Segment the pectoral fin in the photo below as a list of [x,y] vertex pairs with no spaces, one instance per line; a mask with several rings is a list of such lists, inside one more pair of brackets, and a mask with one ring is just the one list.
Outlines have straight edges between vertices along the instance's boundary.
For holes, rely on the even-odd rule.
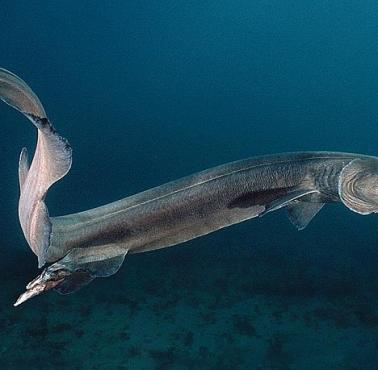
[[265,205],[265,210],[259,215],[263,216],[268,213],[279,209],[288,205],[289,203],[294,201],[309,194],[318,193],[318,191],[313,189],[294,189],[289,191],[284,195],[280,197]]
[[292,224],[299,230],[303,230],[310,222],[321,209],[325,203],[305,202],[298,200],[292,203],[288,204],[287,207],[288,217]]

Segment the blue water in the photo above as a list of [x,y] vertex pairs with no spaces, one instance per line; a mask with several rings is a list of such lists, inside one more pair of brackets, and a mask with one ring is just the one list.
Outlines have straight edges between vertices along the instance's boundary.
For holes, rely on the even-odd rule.
[[[377,155],[378,119],[378,2],[370,0],[326,1],[162,1],[148,1],[41,1],[33,3],[7,0],[1,3],[0,28],[0,65],[20,75],[37,92],[57,130],[69,140],[75,152],[71,173],[49,191],[47,202],[52,216],[94,207],[221,163],[261,154],[305,150],[349,151]],[[98,279],[76,294],[62,297],[52,291],[15,309],[11,306],[28,281],[38,274],[36,258],[27,246],[18,223],[18,156],[22,147],[35,148],[35,133],[29,121],[3,103],[0,107],[2,134],[0,138],[0,228],[0,369],[295,369],[378,369],[378,284],[377,217],[354,214],[341,205],[327,205],[304,232],[296,232],[281,211],[175,247],[146,254],[128,256],[120,272],[108,279]]]

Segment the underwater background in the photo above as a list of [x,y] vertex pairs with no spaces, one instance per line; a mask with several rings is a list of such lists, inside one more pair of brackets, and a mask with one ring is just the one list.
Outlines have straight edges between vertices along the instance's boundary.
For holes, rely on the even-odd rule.
[[[46,201],[52,216],[75,212],[107,203],[218,164],[257,155],[287,151],[328,150],[378,155],[378,2],[370,0],[318,1],[219,0],[215,1],[68,1],[2,1],[0,5],[0,65],[18,74],[35,90],[59,133],[68,138],[75,152],[71,172],[50,190]],[[33,151],[36,137],[34,128],[23,116],[2,103],[0,107],[1,132],[0,139],[0,369],[238,369],[298,370],[311,369],[378,370],[378,216],[360,216],[339,205],[327,205],[305,230],[299,232],[289,223],[283,210],[171,248],[144,254],[130,255],[117,275],[97,280],[73,295],[64,296],[51,292],[14,309],[12,303],[38,273],[36,258],[25,242],[18,222],[17,207],[19,194],[17,172],[19,152],[24,145]]]

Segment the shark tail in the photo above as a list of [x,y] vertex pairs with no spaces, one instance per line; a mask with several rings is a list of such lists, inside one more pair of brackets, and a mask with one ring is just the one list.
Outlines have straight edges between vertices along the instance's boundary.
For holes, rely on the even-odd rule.
[[36,94],[23,80],[11,72],[0,68],[0,99],[25,115],[37,128],[38,134],[37,146],[31,164],[29,165],[26,147],[22,150],[19,163],[20,198],[19,203],[19,217],[21,226],[26,239],[33,252],[37,255],[39,268],[46,264],[47,253],[49,246],[52,227],[47,208],[44,202],[48,189],[57,181],[67,174],[72,164],[72,150],[67,140],[59,135],[47,117],[43,106]]

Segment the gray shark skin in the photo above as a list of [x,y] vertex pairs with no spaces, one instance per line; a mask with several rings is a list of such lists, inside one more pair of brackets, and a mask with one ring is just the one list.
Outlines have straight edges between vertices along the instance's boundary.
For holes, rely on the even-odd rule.
[[44,201],[48,188],[70,170],[72,159],[72,150],[67,141],[58,134],[48,119],[39,99],[24,81],[9,71],[0,68],[0,98],[21,112],[32,121],[38,132],[37,146],[33,160],[29,166],[26,149],[21,151],[19,167],[20,190],[19,211],[20,224],[28,244],[38,258],[39,267],[49,264],[40,275],[26,286],[26,291],[18,299],[15,306],[38,294],[53,289],[63,294],[74,292],[97,277],[110,276],[119,270],[127,253],[138,253],[176,245],[231,225],[257,217],[282,208],[286,209],[290,221],[300,230],[304,229],[325,203],[341,202],[352,211],[365,215],[378,212],[378,158],[359,154],[332,152],[303,152],[268,155],[237,161],[200,172],[100,207],[77,213],[56,217],[50,217]]
[[37,96],[33,92],[21,79],[9,71],[0,68],[0,98],[7,103],[25,115],[38,129],[38,135],[37,146],[33,160],[29,166],[27,150],[23,148],[20,155],[19,166],[20,197],[19,204],[19,219],[25,237],[29,245],[38,258],[39,268],[45,264],[45,254],[50,243],[51,225],[44,199],[50,186],[64,176],[70,170],[72,159],[72,150],[66,139],[59,136],[47,118],[43,107]]

